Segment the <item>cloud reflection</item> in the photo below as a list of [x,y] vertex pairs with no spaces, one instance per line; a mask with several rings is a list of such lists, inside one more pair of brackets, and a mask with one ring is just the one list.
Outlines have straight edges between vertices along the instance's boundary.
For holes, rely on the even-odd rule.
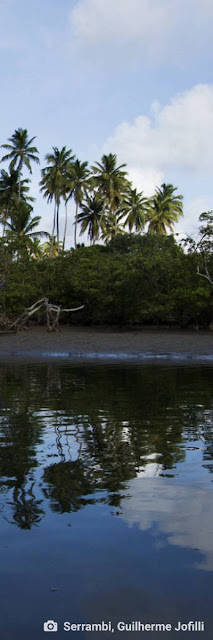
[[203,558],[196,562],[196,567],[206,571],[213,571],[213,548],[212,541],[213,519],[213,511],[212,490],[210,486],[182,486],[174,479],[159,478],[153,477],[133,479],[130,484],[130,497],[122,500],[122,518],[132,527],[136,524],[143,532],[151,529],[154,523],[159,534],[163,532],[169,544],[196,550],[203,554]]

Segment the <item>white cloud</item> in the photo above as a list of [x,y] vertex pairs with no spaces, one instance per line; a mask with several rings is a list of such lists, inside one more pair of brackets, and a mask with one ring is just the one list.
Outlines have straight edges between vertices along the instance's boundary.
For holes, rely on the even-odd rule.
[[130,177],[135,186],[150,196],[158,184],[170,181],[177,183],[177,175],[179,187],[190,182],[190,190],[194,187],[196,196],[193,196],[193,191],[185,194],[188,198],[188,202],[184,224],[185,230],[192,231],[192,226],[197,224],[198,214],[207,208],[211,210],[211,204],[205,193],[198,197],[197,192],[199,180],[206,178],[211,185],[211,180],[213,161],[213,85],[199,85],[174,97],[169,104],[162,107],[156,102],[151,105],[150,116],[140,115],[132,122],[124,122],[117,126],[114,132],[105,142],[102,151],[106,153],[117,153],[119,162],[127,164]]
[[177,64],[177,60],[186,61],[185,52],[188,57],[202,55],[211,36],[212,26],[211,22],[213,17],[212,0],[109,0],[105,2],[101,0],[79,0],[71,11],[69,18],[72,36],[72,44],[78,45],[83,53],[90,48],[90,52],[100,50],[100,59],[107,53],[107,61],[113,59],[115,66],[118,61],[114,56],[115,50],[119,52],[119,63],[123,58],[128,62],[130,58],[138,56],[139,51],[144,55],[140,57],[143,64],[150,61],[160,62],[163,58],[168,64],[171,60]]
[[149,117],[142,115],[138,116],[133,123],[125,122],[120,124],[106,142],[104,146],[105,151],[110,150],[117,152],[121,161],[126,161],[130,167],[163,172],[172,167],[186,171],[195,172],[206,171],[212,174],[213,152],[213,85],[198,85],[190,90],[186,91],[172,99],[169,105],[160,108],[153,113],[153,104],[150,111],[154,114]]
[[128,164],[128,173],[129,177],[133,184],[139,191],[144,190],[148,197],[152,196],[155,189],[156,185],[161,185],[164,180],[164,173],[161,171],[154,168],[144,167],[140,168],[136,166]]

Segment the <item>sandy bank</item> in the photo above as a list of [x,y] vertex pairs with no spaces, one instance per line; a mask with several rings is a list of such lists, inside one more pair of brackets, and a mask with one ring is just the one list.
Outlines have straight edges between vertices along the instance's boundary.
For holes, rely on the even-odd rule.
[[213,334],[206,332],[155,330],[141,329],[143,330],[120,331],[115,329],[71,327],[62,327],[61,333],[47,333],[46,327],[38,327],[12,335],[0,334],[0,361],[20,360],[41,361],[57,358],[59,360],[68,359],[74,361],[78,360],[85,361],[93,360],[112,361],[126,360],[131,361],[159,359],[187,359],[213,361]]

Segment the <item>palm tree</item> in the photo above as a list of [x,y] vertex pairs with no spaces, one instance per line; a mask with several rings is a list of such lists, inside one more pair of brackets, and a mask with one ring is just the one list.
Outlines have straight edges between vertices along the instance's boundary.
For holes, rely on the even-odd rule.
[[143,194],[143,192],[138,193],[136,189],[134,189],[130,186],[127,192],[126,196],[124,196],[123,203],[121,207],[121,215],[119,218],[119,222],[126,215],[125,224],[128,224],[129,229],[130,233],[134,227],[136,232],[141,232],[145,226],[146,218],[146,214],[149,207],[149,202],[147,198]]
[[27,179],[20,181],[20,190],[19,187],[19,178],[17,170],[11,170],[8,172],[4,170],[1,170],[0,179],[0,212],[1,218],[3,225],[3,237],[4,235],[6,222],[10,215],[11,208],[13,207],[13,203],[14,197],[18,197],[20,191],[20,198],[25,200],[27,202],[31,202],[35,199],[26,195],[29,191],[29,187],[27,186],[30,181]]
[[173,226],[183,214],[183,195],[173,195],[177,188],[170,184],[163,183],[161,187],[156,189],[155,194],[150,201],[150,207],[146,216],[146,220],[149,224],[148,231],[160,234],[166,234],[166,228],[173,232]]
[[21,177],[23,166],[24,164],[28,169],[30,173],[32,173],[31,162],[35,162],[39,165],[38,151],[36,147],[31,145],[35,139],[35,137],[29,139],[27,129],[18,128],[11,137],[8,139],[10,144],[4,144],[0,146],[5,149],[6,149],[10,152],[4,156],[0,162],[10,160],[9,169],[12,171],[17,168],[19,179],[19,197],[20,199],[21,183]]
[[96,193],[91,196],[87,195],[86,199],[81,205],[81,211],[78,215],[78,222],[81,223],[81,228],[80,235],[81,235],[88,230],[88,236],[91,244],[95,244],[95,242],[99,236],[100,226],[103,219],[103,214],[104,200],[99,198]]
[[40,238],[38,237],[37,237],[31,240],[31,246],[29,246],[29,251],[30,257],[34,258],[35,259],[41,259],[43,256],[42,250],[42,246],[40,242]]
[[68,193],[67,198],[67,202],[72,196],[75,203],[75,211],[74,234],[74,246],[76,249],[77,243],[77,228],[79,207],[83,201],[89,187],[89,181],[88,183],[89,175],[88,162],[82,162],[78,159],[77,159],[70,168],[67,178],[67,189]]
[[16,198],[15,201],[15,206],[11,213],[11,219],[9,223],[7,220],[6,227],[7,231],[6,236],[7,240],[13,244],[14,249],[20,252],[23,250],[28,253],[28,249],[32,251],[33,245],[33,241],[44,236],[50,236],[47,232],[35,230],[41,220],[40,216],[31,217],[32,210],[32,206],[27,203],[23,200]]
[[117,211],[121,203],[122,199],[127,187],[126,171],[122,169],[127,165],[123,164],[117,166],[117,156],[111,153],[108,155],[103,155],[100,164],[98,161],[92,168],[92,177],[94,186],[99,192],[100,196],[104,198],[105,205],[105,209],[109,208],[112,211]]
[[40,182],[41,190],[45,198],[51,203],[54,198],[54,217],[53,221],[52,238],[54,235],[55,227],[56,225],[57,242],[59,248],[59,211],[61,198],[64,194],[64,184],[67,179],[68,172],[70,171],[75,156],[71,155],[73,150],[67,150],[65,145],[60,151],[57,147],[53,147],[53,153],[47,154],[45,158],[49,165],[42,170],[42,178]]
[[62,250],[64,249],[63,244],[62,242],[59,242],[59,249],[56,237],[57,236],[53,236],[53,238],[50,234],[49,237],[48,241],[43,244],[41,248],[42,254],[44,256],[51,258],[57,257]]
[[107,216],[105,214],[103,218],[102,217],[101,226],[102,230],[101,239],[102,240],[107,243],[113,239],[118,235],[126,233],[125,232],[122,224],[121,226],[117,215],[113,212],[109,212]]

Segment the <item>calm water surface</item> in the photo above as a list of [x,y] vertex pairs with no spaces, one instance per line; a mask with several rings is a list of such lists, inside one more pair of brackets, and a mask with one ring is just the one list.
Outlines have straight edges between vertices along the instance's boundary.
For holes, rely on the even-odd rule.
[[[142,637],[138,632],[120,633],[116,630],[117,621],[141,621],[145,623],[172,623],[205,620],[205,631],[199,637],[212,638],[213,626],[213,535],[213,433],[212,408],[213,368],[206,366],[156,366],[99,365],[59,366],[55,364],[0,366],[0,595],[1,617],[1,640],[23,640],[44,638],[43,623],[48,620],[56,620],[59,627],[57,638],[66,637],[63,627],[64,620],[74,623],[91,623],[111,620],[115,629],[113,638]],[[187,637],[190,633],[173,631],[165,635],[171,638]],[[103,633],[80,632],[77,637],[104,637]]]

